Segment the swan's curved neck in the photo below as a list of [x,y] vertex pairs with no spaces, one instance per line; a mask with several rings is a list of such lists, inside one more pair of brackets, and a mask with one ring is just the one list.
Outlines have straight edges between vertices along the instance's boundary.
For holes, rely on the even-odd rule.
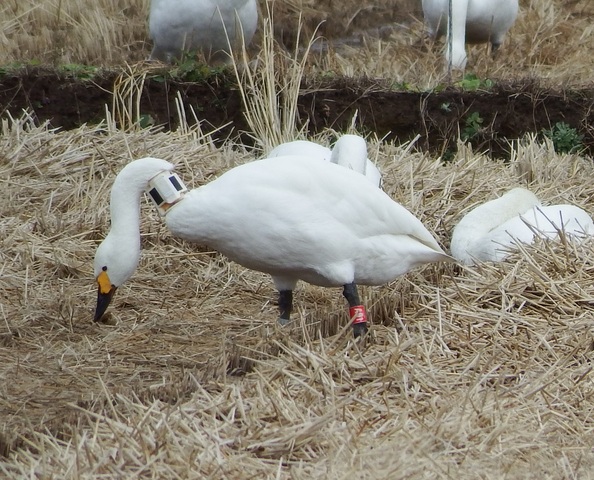
[[367,149],[365,141],[359,138],[354,139],[354,140],[345,135],[338,140],[332,149],[331,158],[331,162],[350,169],[362,174],[366,174]]
[[112,187],[110,203],[111,232],[115,234],[124,234],[134,232],[137,236],[140,229],[140,204],[142,196],[147,186],[146,179],[124,174],[120,174],[116,178]]

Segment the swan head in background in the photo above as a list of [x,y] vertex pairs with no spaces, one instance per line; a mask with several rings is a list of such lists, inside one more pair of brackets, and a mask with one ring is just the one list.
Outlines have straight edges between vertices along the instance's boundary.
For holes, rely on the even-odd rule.
[[[137,266],[140,253],[140,197],[146,189],[160,209],[171,234],[187,241],[209,246],[244,267],[271,275],[279,294],[280,324],[286,324],[290,319],[293,289],[300,280],[323,287],[343,287],[343,294],[347,301],[355,335],[362,335],[367,330],[367,317],[357,292],[357,284],[382,285],[418,266],[432,262],[452,260],[418,219],[381,190],[367,182],[362,182],[360,174],[329,162],[307,157],[283,156],[250,162],[231,169],[210,183],[188,192],[183,187],[177,188],[178,182],[169,162],[152,158],[138,160],[125,167],[117,176],[112,189],[111,202],[112,223],[110,232],[98,249],[95,260],[95,274],[99,289],[95,320],[100,320],[116,289],[131,276]],[[156,183],[164,178],[165,186]]]
[[497,199],[489,201],[477,207],[464,216],[455,228],[451,239],[451,252],[454,258],[467,265],[473,264],[479,261],[489,261],[496,262],[503,261],[519,243],[531,244],[536,238],[556,238],[562,233],[571,239],[577,239],[594,234],[594,225],[589,214],[577,206],[565,205],[542,206],[536,196],[525,188],[514,188]]
[[[434,40],[442,36],[446,36],[446,62],[454,68],[464,70],[467,60],[465,44],[491,43],[492,53],[496,52],[502,43],[508,30],[514,25],[518,12],[518,0],[421,0],[425,22],[428,33]],[[452,9],[452,41],[451,50],[447,40],[449,5],[450,1]]]
[[257,0],[151,0],[149,19],[149,32],[154,44],[150,59],[171,62],[175,59],[180,59],[185,51],[201,51],[209,63],[228,63],[230,48],[236,48],[244,42],[247,47],[251,41],[257,28],[258,16]]

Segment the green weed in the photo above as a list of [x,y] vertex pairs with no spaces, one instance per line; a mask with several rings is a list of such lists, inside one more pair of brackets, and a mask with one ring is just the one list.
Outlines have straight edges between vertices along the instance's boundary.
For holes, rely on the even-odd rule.
[[583,135],[578,133],[578,131],[565,122],[556,122],[551,129],[543,131],[544,136],[550,139],[553,143],[555,152],[560,154],[565,153],[577,153],[583,150],[584,147],[583,142]]
[[490,89],[494,86],[494,82],[490,79],[486,79],[482,80],[474,74],[470,73],[465,75],[462,80],[461,80],[455,84],[466,91],[475,91],[479,89]]
[[80,64],[64,64],[59,67],[59,71],[71,77],[81,80],[91,80],[97,75],[99,68],[95,66]]
[[467,116],[464,122],[464,126],[461,131],[460,136],[461,140],[465,142],[473,139],[480,133],[482,126],[484,120],[483,119],[478,112],[473,112]]

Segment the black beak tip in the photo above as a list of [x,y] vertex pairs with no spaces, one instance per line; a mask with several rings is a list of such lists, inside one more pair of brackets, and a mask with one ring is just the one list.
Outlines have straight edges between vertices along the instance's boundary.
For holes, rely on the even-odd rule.
[[97,300],[97,304],[94,317],[94,322],[100,322],[102,319],[112,299],[116,289],[114,286],[108,293],[104,293],[98,292]]
[[97,323],[101,322],[104,312],[102,312],[97,308],[94,316],[93,321]]

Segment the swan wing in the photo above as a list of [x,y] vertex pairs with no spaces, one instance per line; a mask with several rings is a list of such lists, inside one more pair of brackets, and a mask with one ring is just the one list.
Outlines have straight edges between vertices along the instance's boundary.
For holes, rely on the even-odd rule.
[[555,205],[553,206],[534,206],[524,213],[508,220],[485,236],[472,253],[475,258],[490,261],[501,261],[506,258],[518,243],[531,244],[536,237],[556,239],[562,231],[571,238],[578,238],[594,234],[594,224],[589,214],[580,208],[572,205]]

